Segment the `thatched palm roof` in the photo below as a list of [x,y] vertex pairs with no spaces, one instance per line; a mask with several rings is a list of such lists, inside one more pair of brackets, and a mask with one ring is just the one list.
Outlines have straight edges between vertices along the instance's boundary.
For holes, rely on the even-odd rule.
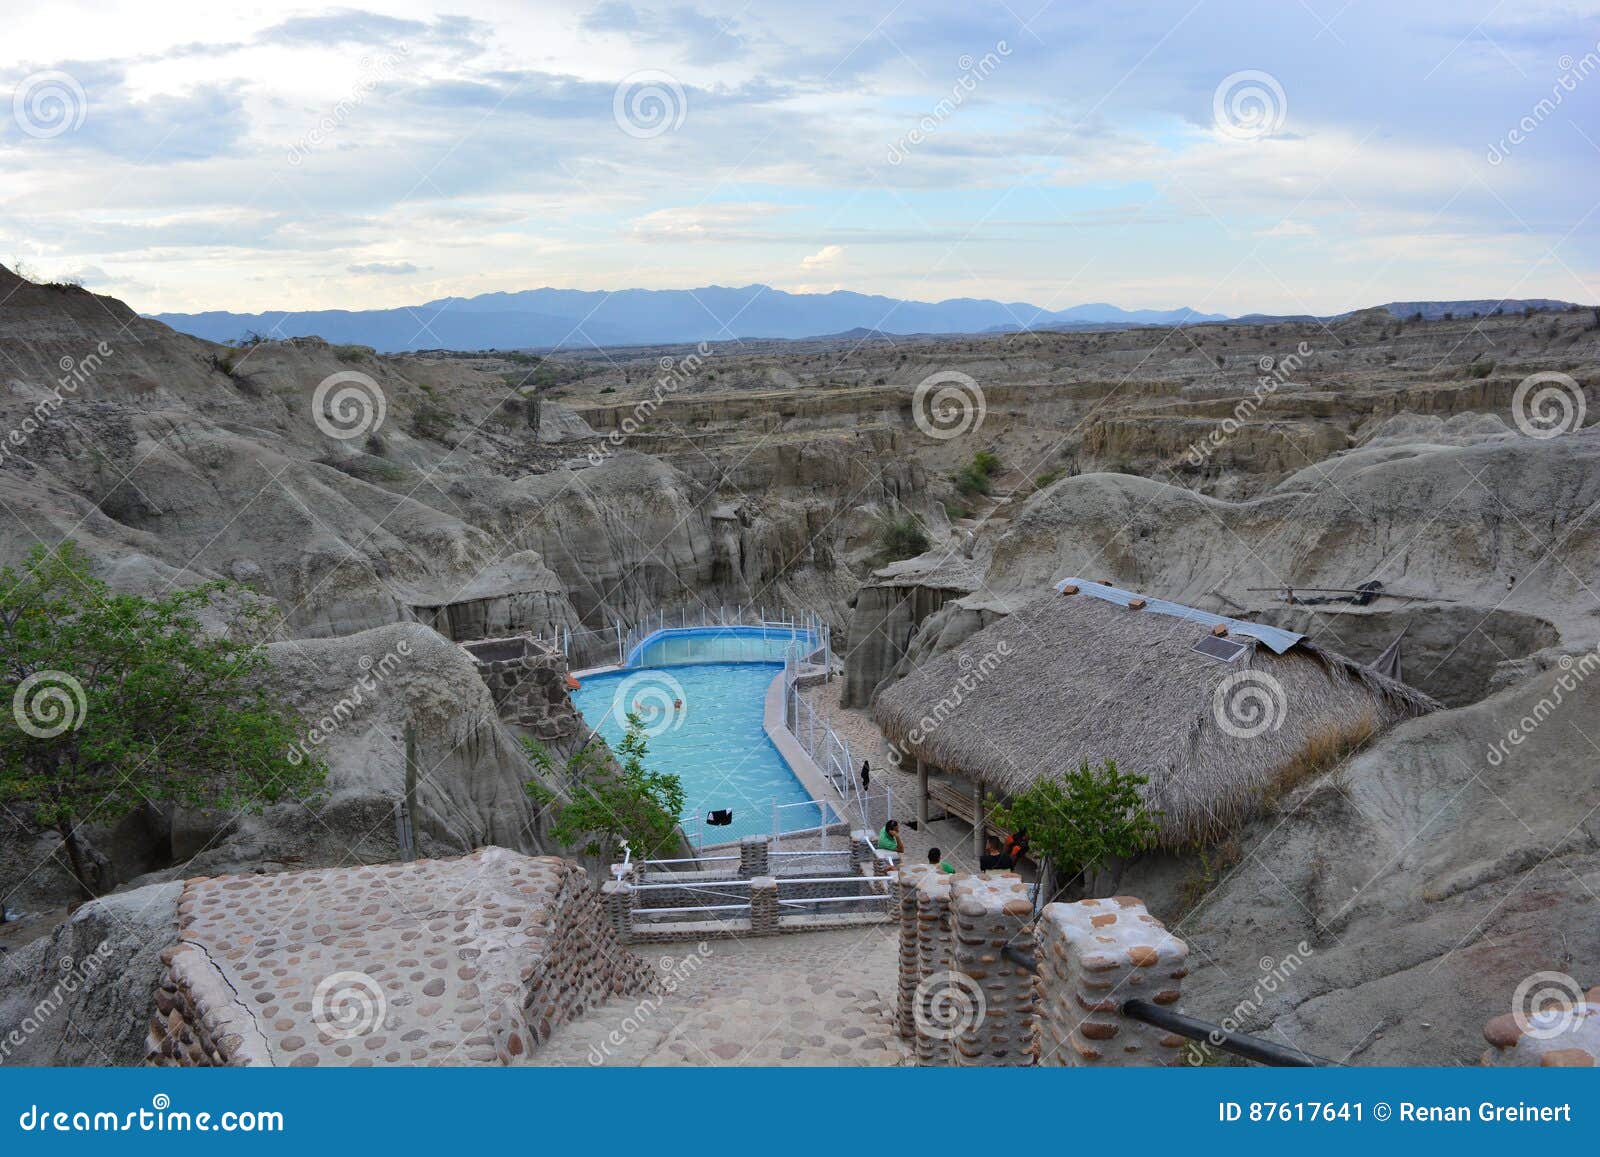
[[[1291,634],[1150,599],[1139,609],[1133,593],[1068,579],[1070,595],[1050,591],[915,670],[879,695],[872,709],[877,722],[901,754],[978,781],[992,792],[1008,796],[1080,762],[1114,760],[1120,768],[1147,776],[1146,800],[1161,811],[1161,843],[1172,848],[1218,837],[1258,808],[1264,794],[1308,760],[1438,705],[1430,697]],[[1207,638],[1232,640],[1244,650],[1230,662],[1194,650]]]

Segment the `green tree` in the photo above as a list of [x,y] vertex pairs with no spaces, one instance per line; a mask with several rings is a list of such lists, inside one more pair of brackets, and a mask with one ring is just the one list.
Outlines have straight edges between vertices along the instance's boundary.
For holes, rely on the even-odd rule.
[[[15,805],[42,826],[60,833],[72,873],[87,894],[95,894],[83,832],[87,823],[109,824],[145,802],[244,810],[312,794],[321,786],[326,769],[319,760],[290,755],[303,723],[276,703],[266,688],[266,658],[259,646],[272,613],[225,583],[214,582],[152,598],[114,592],[90,574],[87,557],[71,542],[56,550],[35,549],[20,571],[0,569],[0,804]],[[222,618],[224,632],[207,632],[198,618],[203,611]]]
[[[608,853],[624,839],[638,858],[654,856],[674,846],[685,796],[679,776],[650,770],[645,764],[648,745],[641,716],[629,711],[626,731],[616,748],[621,770],[611,766],[605,747],[584,746],[567,763],[569,787],[564,800],[536,780],[526,783],[527,794],[543,805],[559,801],[559,810],[550,836],[565,848],[583,843],[585,852],[593,857]],[[547,774],[554,770],[554,760],[546,748],[535,740],[523,739],[530,759]]]
[[1141,775],[1121,772],[1110,759],[1101,767],[1092,767],[1087,761],[1058,777],[1040,779],[1005,805],[991,798],[989,805],[995,824],[1010,831],[1026,831],[1030,846],[1044,863],[1046,895],[1053,896],[1059,889],[1053,886],[1057,880],[1071,880],[1104,867],[1112,859],[1135,855],[1154,844],[1159,813],[1147,810],[1138,789],[1149,781]]

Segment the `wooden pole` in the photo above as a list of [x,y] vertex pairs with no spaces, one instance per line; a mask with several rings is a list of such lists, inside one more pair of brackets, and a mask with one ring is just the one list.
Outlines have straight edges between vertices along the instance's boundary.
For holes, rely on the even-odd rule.
[[920,827],[925,829],[928,824],[929,798],[928,770],[926,762],[919,758],[917,762],[918,796],[917,816]]

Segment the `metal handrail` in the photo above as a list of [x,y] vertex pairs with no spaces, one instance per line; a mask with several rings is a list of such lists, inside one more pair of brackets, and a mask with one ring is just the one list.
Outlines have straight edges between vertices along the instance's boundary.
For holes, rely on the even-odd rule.
[[[780,888],[785,885],[815,883],[858,882],[865,884],[877,884],[881,883],[886,886],[888,882],[888,877],[854,876],[853,875],[807,878],[775,877]],[[887,894],[886,891],[880,894]]]
[[711,885],[715,887],[750,887],[751,880],[729,879],[730,880],[703,881],[699,884],[663,882],[657,883],[643,883],[631,885],[633,891],[675,889],[687,891],[709,891],[704,885]]
[[864,896],[826,897],[806,899],[785,900],[781,899],[778,902],[780,906],[800,906],[811,904],[850,902],[860,903],[864,901],[879,900],[885,900],[889,898],[886,894],[880,893]]
[[[1123,1001],[1119,1008],[1122,1015],[1198,1042],[1207,1043],[1222,1050],[1268,1066],[1281,1067],[1344,1067],[1339,1063],[1205,1021],[1136,998]],[[1038,973],[1037,961],[1033,953],[1008,944],[1001,951],[1005,958],[1031,972]]]
[[635,918],[664,916],[676,913],[734,910],[749,910],[751,906],[747,901],[746,903],[653,909],[634,909],[632,914]]

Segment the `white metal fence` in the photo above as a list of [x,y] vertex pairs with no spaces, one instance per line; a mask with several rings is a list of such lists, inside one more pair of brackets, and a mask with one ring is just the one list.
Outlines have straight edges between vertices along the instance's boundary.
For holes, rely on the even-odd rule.
[[[534,636],[566,655],[570,669],[579,670],[602,666],[625,665],[638,645],[657,632],[671,629],[752,626],[799,634],[804,631],[821,644],[824,664],[831,664],[831,629],[817,612],[780,607],[683,605],[655,610],[626,628],[620,620],[605,628],[579,628],[557,627],[549,634]],[[729,661],[760,659],[762,655],[738,653],[729,655]]]

